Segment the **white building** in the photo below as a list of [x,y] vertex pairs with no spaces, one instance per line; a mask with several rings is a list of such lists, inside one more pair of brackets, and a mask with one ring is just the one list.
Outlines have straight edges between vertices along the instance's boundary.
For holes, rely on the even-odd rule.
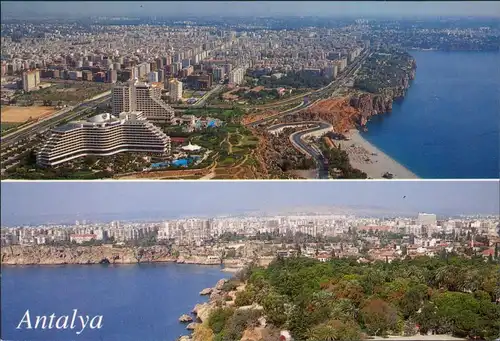
[[168,83],[169,98],[173,103],[182,99],[183,89],[183,83],[176,79],[171,79]]
[[26,93],[27,92],[38,89],[37,88],[40,83],[40,71],[38,70],[32,70],[23,73],[22,84],[23,82],[23,89]]
[[423,225],[436,225],[437,221],[437,218],[435,214],[433,214],[419,213],[417,219],[417,223]]
[[127,84],[117,85],[113,87],[112,94],[112,114],[116,115],[124,112],[141,111],[148,120],[160,122],[166,122],[171,123],[174,118],[174,110],[166,103],[161,98],[161,88],[154,84],[142,83],[135,81],[129,81]]
[[162,130],[151,123],[139,112],[124,112],[116,117],[107,113],[94,116],[86,121],[75,121],[53,129],[50,137],[46,140],[37,154],[37,164],[44,167],[53,166],[78,158],[90,155],[107,156],[127,151],[165,154],[170,152],[170,138]]
[[234,84],[240,84],[242,83],[244,79],[245,71],[243,68],[235,68],[235,69],[230,71],[228,77],[229,75],[229,83]]

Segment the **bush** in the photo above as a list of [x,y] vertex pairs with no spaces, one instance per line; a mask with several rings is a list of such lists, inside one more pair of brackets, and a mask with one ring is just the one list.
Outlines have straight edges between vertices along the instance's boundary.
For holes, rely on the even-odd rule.
[[249,310],[237,310],[235,313],[228,321],[225,328],[223,340],[228,341],[241,340],[244,330],[250,327],[254,327],[258,325],[258,320],[261,315],[260,311],[248,309]]
[[204,324],[200,325],[198,325],[193,332],[193,341],[210,341],[214,340],[214,334],[212,330],[207,326]]
[[309,334],[308,341],[335,341],[333,340],[351,341],[362,340],[363,338],[360,327],[355,322],[351,321],[347,321],[345,322],[337,320],[332,320],[325,323],[316,326],[311,329],[308,334]]
[[231,280],[227,282],[222,286],[222,291],[223,291],[227,292],[236,290],[238,283],[236,281],[232,280]]
[[212,331],[216,334],[219,334],[224,328],[226,324],[229,319],[233,314],[233,309],[227,308],[218,308],[211,312],[211,313],[208,320],[208,325]]
[[253,302],[253,293],[251,292],[248,289],[237,293],[236,295],[235,302],[235,306],[239,307],[244,306],[251,305]]

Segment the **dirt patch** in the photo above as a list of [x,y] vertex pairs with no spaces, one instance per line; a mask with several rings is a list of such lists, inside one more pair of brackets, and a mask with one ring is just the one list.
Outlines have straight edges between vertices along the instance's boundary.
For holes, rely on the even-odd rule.
[[293,170],[289,172],[294,178],[305,179],[316,179],[316,175],[317,171],[315,170]]
[[360,111],[350,105],[349,97],[344,97],[342,98],[334,98],[321,101],[304,111],[294,116],[300,116],[300,119],[305,120],[323,120],[331,123],[334,127],[334,131],[343,133],[348,131],[356,126],[360,119]]
[[268,110],[266,111],[262,111],[257,113],[251,114],[246,115],[242,120],[242,124],[247,125],[260,120],[265,119],[271,116],[274,116],[280,113],[276,110]]
[[42,106],[31,106],[27,107],[11,106],[7,106],[1,108],[1,118],[2,122],[9,123],[20,123],[25,122],[29,120],[34,120],[52,115],[56,110],[54,107]]

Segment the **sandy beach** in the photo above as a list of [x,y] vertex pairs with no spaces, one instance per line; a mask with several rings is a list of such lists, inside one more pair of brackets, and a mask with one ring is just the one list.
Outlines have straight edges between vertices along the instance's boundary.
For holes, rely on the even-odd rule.
[[383,174],[387,172],[392,173],[394,179],[418,179],[418,176],[394,160],[363,138],[358,130],[353,129],[349,132],[348,136],[351,140],[341,141],[332,141],[336,144],[340,144],[341,148],[347,152],[352,166],[365,172],[369,178],[377,179],[381,179]]

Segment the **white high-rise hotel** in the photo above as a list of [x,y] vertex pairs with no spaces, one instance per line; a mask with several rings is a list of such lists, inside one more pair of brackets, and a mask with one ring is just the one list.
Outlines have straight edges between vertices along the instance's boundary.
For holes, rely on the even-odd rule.
[[142,112],[145,118],[154,122],[161,122],[172,123],[174,116],[174,110],[161,99],[161,88],[157,86],[146,83],[140,83],[136,81],[129,81],[127,84],[117,85],[113,87],[112,94],[112,114],[116,115],[122,112],[138,111]]
[[177,80],[178,79],[173,79],[168,82],[168,84],[169,96],[172,102],[173,101],[178,101],[182,99],[183,89],[183,83]]
[[139,112],[124,113],[114,116],[108,113],[97,115],[85,121],[76,121],[53,129],[52,134],[37,153],[37,164],[43,167],[54,166],[71,160],[89,155],[107,156],[123,152],[144,152],[165,154],[170,152],[170,139],[162,130],[151,123]]

